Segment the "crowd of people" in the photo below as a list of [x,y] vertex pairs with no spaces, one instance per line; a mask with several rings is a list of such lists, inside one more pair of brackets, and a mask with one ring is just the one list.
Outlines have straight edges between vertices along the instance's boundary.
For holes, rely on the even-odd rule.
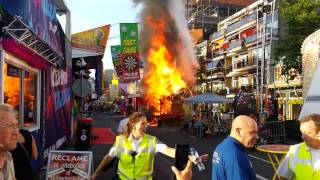
[[[103,169],[115,159],[117,159],[117,169],[115,179],[141,179],[152,180],[154,175],[153,170],[155,155],[159,152],[174,159],[177,151],[162,142],[156,137],[146,133],[147,127],[147,119],[145,114],[141,112],[133,112],[133,110],[127,111],[126,118],[120,124],[115,142],[92,175],[90,179],[94,180],[102,173]],[[229,179],[238,180],[250,180],[256,179],[256,174],[248,156],[246,149],[254,147],[258,139],[258,128],[256,120],[252,117],[244,115],[239,115],[232,122],[230,135],[225,138],[220,144],[218,144],[212,155],[212,180],[225,180]],[[30,161],[38,157],[37,145],[29,131],[20,129],[17,119],[17,112],[9,105],[0,103],[0,180],[10,180],[21,179],[26,180],[33,179],[32,168]],[[320,179],[320,114],[313,114],[305,117],[300,120],[300,130],[302,134],[303,142],[292,146],[279,166],[276,173],[282,179]],[[189,160],[183,170],[179,170],[173,166],[171,168],[177,180],[192,180],[192,164],[196,164],[199,160],[207,160],[209,155],[205,154],[198,159],[189,155]]]
[[[242,115],[238,115],[232,122],[230,135],[225,138],[220,144],[218,144],[212,155],[212,180],[225,180],[229,179],[238,180],[252,180],[256,179],[256,174],[249,158],[246,150],[255,146],[258,139],[258,126],[255,118],[250,116]],[[303,142],[292,146],[279,167],[276,174],[282,179],[320,179],[320,175],[319,171],[320,166],[319,162],[320,158],[320,114],[313,114],[302,118],[300,128],[302,135]],[[132,154],[123,155],[124,152],[135,152],[138,147],[136,136],[142,142],[143,132],[145,133],[146,126],[136,125],[136,123],[142,121],[146,122],[145,118],[142,113],[134,113],[127,121],[127,127],[122,124],[118,129],[119,135],[115,143],[98,167],[93,176],[93,179],[100,174],[104,166],[106,166],[110,158],[117,157],[121,161],[127,165],[118,165],[118,172],[120,179],[148,177],[145,179],[152,179],[151,175],[153,171],[153,164],[149,165],[153,160],[155,152],[162,152],[156,150],[157,145],[166,146],[154,138],[154,143],[149,142],[155,147],[153,152],[147,152],[149,158],[152,153],[152,160],[147,160],[143,163],[144,167],[140,167],[139,171],[132,171],[132,162]],[[191,157],[184,170],[180,171],[175,167],[171,167],[178,180],[192,180],[192,164],[196,163]],[[140,136],[132,135],[137,133],[129,131],[137,128],[140,129]],[[170,157],[174,157],[173,149],[170,148],[171,153]],[[137,115],[142,118],[137,121],[134,120]],[[151,170],[145,167],[151,165]],[[121,128],[124,134],[119,132]],[[124,145],[123,141],[129,143]],[[142,144],[148,144],[147,142]],[[132,174],[134,172],[138,174]]]

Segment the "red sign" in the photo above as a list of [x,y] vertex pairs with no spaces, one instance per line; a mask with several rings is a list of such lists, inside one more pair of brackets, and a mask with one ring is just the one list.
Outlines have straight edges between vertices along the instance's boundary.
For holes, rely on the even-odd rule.
[[129,82],[133,80],[139,80],[140,78],[139,68],[140,68],[138,56],[138,53],[134,54],[122,54],[122,65],[123,63],[122,70],[122,77],[121,81],[124,82]]

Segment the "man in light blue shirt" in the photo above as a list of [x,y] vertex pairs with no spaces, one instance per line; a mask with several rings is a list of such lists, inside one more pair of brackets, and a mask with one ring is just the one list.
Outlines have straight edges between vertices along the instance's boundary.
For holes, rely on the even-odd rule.
[[249,148],[254,146],[258,138],[257,133],[258,129],[257,124],[255,120],[248,116],[240,115],[233,120],[232,125],[230,136],[223,140],[216,148],[213,154],[212,165],[212,180],[255,180],[256,176],[251,163],[248,156],[245,148]]

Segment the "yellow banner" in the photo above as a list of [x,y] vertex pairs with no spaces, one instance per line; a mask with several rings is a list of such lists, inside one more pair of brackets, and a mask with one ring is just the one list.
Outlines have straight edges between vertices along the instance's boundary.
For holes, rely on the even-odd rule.
[[220,47],[223,43],[225,40],[223,37],[222,39],[216,40],[218,41],[214,41],[210,42],[212,43],[212,50],[214,50],[220,48]]
[[105,47],[106,47],[110,29],[110,25],[106,25],[104,26],[103,26],[85,31],[73,34],[71,37],[72,41],[72,48],[76,48],[93,51],[96,52],[104,54]]

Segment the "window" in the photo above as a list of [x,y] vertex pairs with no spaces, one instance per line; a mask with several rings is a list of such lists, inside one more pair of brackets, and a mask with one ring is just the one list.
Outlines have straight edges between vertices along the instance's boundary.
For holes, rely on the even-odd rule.
[[20,81],[20,77],[21,69],[18,68],[10,64],[4,63],[4,103],[10,104],[12,106],[18,111],[19,111],[20,95],[21,88]]
[[30,68],[19,65],[10,62],[4,62],[4,103],[10,104],[12,106],[17,110],[19,122],[23,127],[28,128],[38,128],[39,120],[38,112],[39,102],[39,94],[38,90],[39,84],[39,73],[36,71]]
[[249,85],[248,78],[249,77],[241,77],[239,78],[240,80],[240,86],[245,86]]
[[232,86],[234,88],[238,87],[238,79],[233,79]]
[[24,122],[25,125],[29,126],[33,124],[36,124],[37,120],[36,113],[37,115],[36,110],[34,107],[37,107],[37,101],[36,103],[37,95],[37,75],[28,71],[24,71],[26,72],[24,73],[29,75],[24,78],[24,91],[23,95],[24,105],[24,114],[23,118]]

